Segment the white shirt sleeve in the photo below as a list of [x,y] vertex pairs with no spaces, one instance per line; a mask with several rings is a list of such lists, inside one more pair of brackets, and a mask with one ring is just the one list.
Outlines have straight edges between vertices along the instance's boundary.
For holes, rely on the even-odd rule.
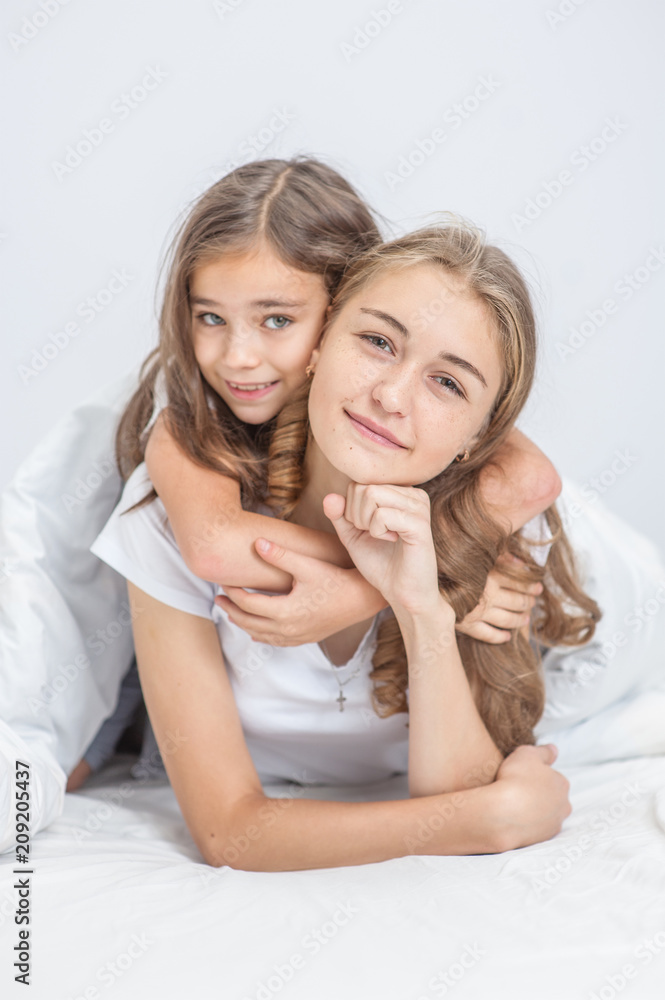
[[188,569],[178,548],[163,505],[158,498],[138,509],[125,513],[134,504],[148,494],[152,487],[145,463],[141,463],[127,481],[120,502],[91,547],[92,552],[140,589],[162,603],[196,616],[211,619],[218,587],[214,583],[202,580]]
[[546,563],[551,548],[552,540],[552,535],[547,522],[545,515],[541,513],[537,515],[525,524],[521,530],[520,533],[529,547],[531,555],[536,563],[544,567]]

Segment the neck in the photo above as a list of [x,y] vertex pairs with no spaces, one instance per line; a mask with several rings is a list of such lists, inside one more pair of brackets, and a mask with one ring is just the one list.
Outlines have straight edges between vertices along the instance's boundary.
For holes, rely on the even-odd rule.
[[305,486],[291,517],[292,521],[302,526],[335,534],[335,529],[323,511],[323,498],[330,493],[337,493],[345,496],[350,479],[331,465],[319,449],[310,434],[304,458]]

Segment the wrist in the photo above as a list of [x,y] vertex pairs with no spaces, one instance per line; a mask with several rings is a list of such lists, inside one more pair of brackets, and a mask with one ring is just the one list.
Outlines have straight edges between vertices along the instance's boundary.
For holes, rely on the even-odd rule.
[[490,784],[474,791],[483,792],[485,797],[483,816],[483,834],[488,847],[488,853],[502,853],[517,848],[518,844],[515,816],[519,808],[519,804],[511,794],[511,790],[505,787],[505,782],[495,781]]
[[341,571],[345,574],[344,586],[351,584],[352,603],[357,612],[354,621],[363,621],[369,617],[377,614],[388,606],[388,602],[378,590],[370,584],[362,574],[355,567]]
[[454,637],[456,621],[456,617],[453,609],[445,600],[441,594],[437,593],[430,603],[416,608],[393,604],[392,608],[406,642],[408,637],[422,635],[429,633],[444,634]]
[[[501,796],[496,794],[496,784],[428,797],[431,812],[430,817],[439,814],[447,821],[442,825],[441,840],[438,847],[443,853],[465,855],[480,855],[502,853],[517,846],[502,828],[502,818],[505,814],[501,804]],[[418,844],[413,854],[432,854],[432,841],[428,838],[422,845]]]

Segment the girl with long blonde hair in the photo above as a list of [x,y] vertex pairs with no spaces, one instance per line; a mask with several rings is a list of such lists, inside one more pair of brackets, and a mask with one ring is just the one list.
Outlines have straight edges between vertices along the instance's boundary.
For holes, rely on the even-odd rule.
[[[367,251],[349,267],[333,300],[320,346],[312,353],[311,378],[280,412],[268,452],[264,507],[300,526],[338,535],[358,570],[389,607],[324,639],[289,649],[253,642],[216,601],[217,587],[200,579],[185,565],[159,499],[143,503],[151,485],[144,465],[135,466],[116,511],[92,549],[128,578],[138,663],[148,711],[161,748],[177,730],[181,743],[165,755],[166,768],[193,837],[209,863],[270,870],[361,863],[418,851],[417,830],[435,814],[448,818],[419,850],[429,853],[473,853],[518,846],[553,835],[569,811],[565,780],[551,769],[553,748],[528,747],[543,704],[537,653],[519,632],[504,646],[491,646],[457,634],[456,621],[479,602],[487,575],[503,552],[521,557],[519,574],[543,585],[532,632],[539,642],[582,644],[592,636],[599,609],[576,583],[569,551],[555,512],[547,511],[550,550],[544,571],[529,547],[490,517],[480,492],[480,475],[513,427],[532,385],[535,357],[535,325],[528,291],[514,263],[466,224],[455,223],[418,232]],[[282,811],[261,790],[266,780],[363,782],[408,770],[410,799],[394,802],[348,803],[293,801]],[[254,594],[253,607],[270,597]]]
[[[352,258],[381,241],[374,217],[355,190],[333,169],[311,158],[260,161],[238,168],[211,187],[188,212],[171,245],[160,322],[160,345],[145,362],[140,383],[118,426],[118,466],[126,478],[145,457],[154,490],[163,502],[185,563],[198,577],[217,583],[291,592],[274,642],[320,641],[343,627],[360,623],[385,607],[385,600],[354,567],[347,552],[334,535],[283,521],[271,522],[271,538],[300,554],[307,579],[295,578],[259,555],[253,543],[266,529],[265,516],[256,512],[264,483],[268,443],[278,413],[306,381],[305,368],[342,275]],[[513,428],[491,464],[484,468],[480,489],[495,516],[515,531],[554,500],[560,484],[550,461],[526,438]],[[519,589],[497,569],[488,582],[487,601],[458,622],[458,628],[491,641],[506,641],[511,627],[524,626],[539,585]],[[127,675],[117,707],[70,776],[67,788],[73,790],[107,759],[142,696],[135,667]],[[304,618],[299,611],[334,573],[336,588],[317,615]]]

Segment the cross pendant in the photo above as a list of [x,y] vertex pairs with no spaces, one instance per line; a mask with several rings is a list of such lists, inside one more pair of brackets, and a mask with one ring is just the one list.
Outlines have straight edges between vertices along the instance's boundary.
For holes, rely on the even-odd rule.
[[343,703],[347,700],[343,694],[343,693],[340,689],[340,692],[338,698],[336,699],[339,704],[340,708],[340,712],[344,710],[343,707]]

